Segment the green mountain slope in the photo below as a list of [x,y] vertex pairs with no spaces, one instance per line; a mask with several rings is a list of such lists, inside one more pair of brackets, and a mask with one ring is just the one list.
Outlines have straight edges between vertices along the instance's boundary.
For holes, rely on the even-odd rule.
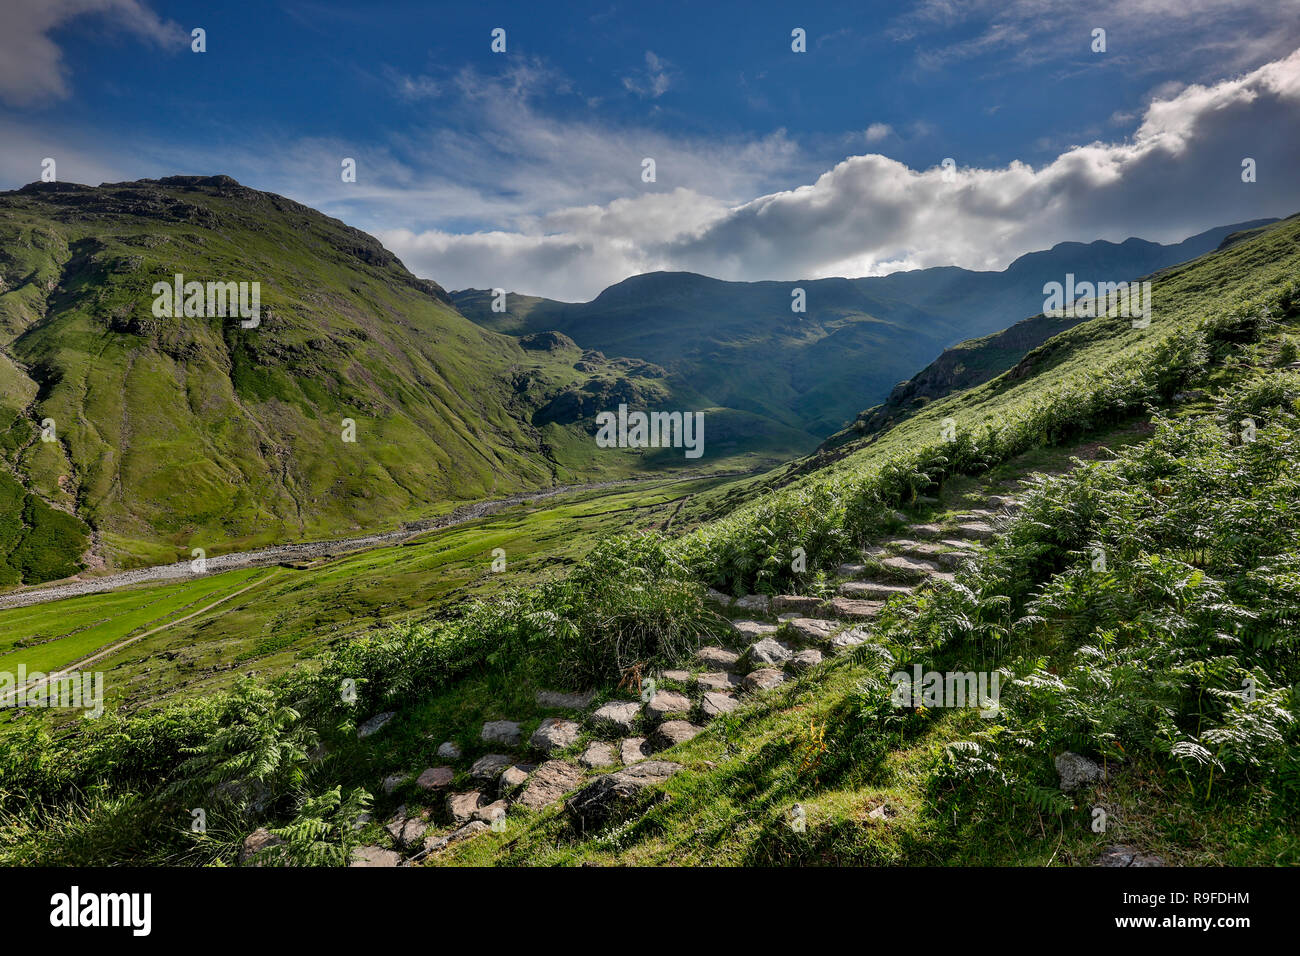
[[[1099,317],[1052,336],[1011,372],[935,400],[911,418],[840,450],[723,490],[718,517],[680,533],[600,535],[587,555],[543,583],[500,577],[497,592],[449,613],[333,644],[274,681],[44,734],[40,725],[1,736],[0,858],[12,863],[236,863],[243,838],[256,831],[269,864],[346,863],[362,842],[378,865],[438,864],[967,864],[1076,865],[1153,855],[1171,863],[1273,865],[1300,861],[1300,697],[1294,623],[1300,613],[1296,457],[1300,452],[1300,216],[1157,276],[1151,326]],[[890,671],[916,666],[937,672],[1006,672],[998,705],[987,713],[949,701],[897,702]],[[197,836],[174,824],[178,797],[209,808],[207,834]],[[485,722],[515,721],[519,733],[484,739]],[[248,770],[266,752],[285,755],[272,774]],[[340,699],[339,681],[360,676],[356,700]],[[791,646],[751,648],[766,633]],[[1083,774],[1067,792],[1063,765]]]
[[[950,267],[899,273],[884,277],[773,282],[727,282],[689,273],[655,273],[634,277],[610,287],[589,303],[566,303],[525,295],[508,295],[505,312],[492,312],[493,295],[481,289],[452,292],[451,297],[467,316],[485,327],[515,335],[557,329],[587,348],[641,358],[665,367],[674,387],[686,387],[715,405],[743,410],[804,434],[804,452],[849,423],[863,408],[885,399],[892,387],[935,358],[946,346],[1000,330],[1043,309],[1043,284],[1073,272],[1081,279],[1129,280],[1209,252],[1233,232],[1262,225],[1261,221],[1213,229],[1171,246],[1131,238],[1123,242],[1061,243],[1050,250],[1023,255],[1002,272],[976,272]],[[806,295],[807,313],[791,312],[791,291],[801,287]]]
[[[394,525],[459,500],[495,496],[635,466],[613,457],[595,458],[579,423],[532,424],[533,416],[565,389],[595,382],[627,388],[648,401],[664,393],[661,376],[641,363],[614,364],[571,345],[533,349],[466,321],[437,284],[414,277],[373,238],[294,202],[218,176],[87,186],[39,183],[0,196],[0,448],[19,491],[0,489],[7,506],[0,527],[17,526],[0,545],[1,556],[38,532],[62,537],[58,560],[39,570],[19,554],[0,579],[42,580],[76,568],[87,522],[96,558],[121,566],[188,557],[191,548],[219,551]],[[180,273],[187,281],[260,282],[262,313],[257,328],[244,328],[237,317],[155,317],[153,286]],[[54,529],[47,504],[71,519]],[[355,423],[355,442],[344,441],[345,418]],[[41,441],[37,431],[47,419],[54,429]]]

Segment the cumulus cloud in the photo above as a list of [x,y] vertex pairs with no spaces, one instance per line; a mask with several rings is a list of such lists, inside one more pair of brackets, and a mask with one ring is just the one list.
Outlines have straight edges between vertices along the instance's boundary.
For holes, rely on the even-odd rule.
[[[1300,211],[1300,181],[1294,174],[1295,157],[1300,155],[1300,50],[1246,74],[1211,85],[1192,85],[1148,105],[1136,130],[1126,140],[1074,146],[1039,168],[1017,161],[1000,168],[959,168],[950,183],[941,168],[915,169],[879,153],[849,157],[804,185],[736,203],[723,202],[700,185],[596,205],[562,206],[521,223],[521,228],[460,235],[443,232],[386,231],[380,236],[412,269],[453,287],[492,286],[568,299],[588,299],[605,286],[635,273],[657,269],[680,269],[740,280],[882,274],[899,269],[951,264],[976,269],[1001,269],[1018,255],[1065,240],[1123,239],[1133,235],[1170,242],[1215,225]],[[1241,182],[1241,164],[1247,156],[1257,161],[1258,182]]]
[[59,47],[49,36],[55,29],[77,19],[97,15],[118,29],[132,34],[161,48],[177,48],[188,42],[188,34],[176,24],[161,19],[138,0],[6,0],[0,7],[0,99],[14,106],[29,106],[66,98],[69,94],[69,71]]
[[864,135],[867,143],[876,143],[887,138],[894,133],[893,128],[888,124],[876,122],[870,125],[866,130]]

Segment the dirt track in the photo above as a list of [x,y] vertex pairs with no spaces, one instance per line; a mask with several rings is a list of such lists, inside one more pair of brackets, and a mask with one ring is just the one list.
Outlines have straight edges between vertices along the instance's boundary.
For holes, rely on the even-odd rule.
[[[409,523],[394,531],[326,541],[282,545],[249,551],[230,553],[206,558],[206,573],[211,574],[241,568],[326,557],[391,545],[425,532],[454,526],[489,515],[506,508],[573,492],[593,490],[660,479],[639,478],[558,487],[541,492],[519,494],[500,499],[475,502],[461,506],[438,518]],[[34,587],[0,595],[0,609],[21,607],[116,589],[150,581],[187,578],[196,575],[189,560],[176,563],[137,569],[96,577],[76,578],[59,583]]]

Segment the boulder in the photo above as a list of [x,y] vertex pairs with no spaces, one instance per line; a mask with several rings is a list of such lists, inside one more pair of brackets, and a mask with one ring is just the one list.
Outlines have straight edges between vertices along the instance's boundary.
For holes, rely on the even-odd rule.
[[779,595],[772,599],[772,609],[774,613],[780,614],[784,612],[794,612],[799,615],[816,615],[824,603],[822,598],[811,596],[787,595]]
[[737,643],[748,643],[776,633],[777,629],[776,625],[763,622],[744,620],[730,621],[733,633],[737,639]]
[[703,728],[683,720],[671,720],[660,725],[648,738],[647,745],[652,752],[666,749],[689,740],[700,733]]
[[374,845],[355,848],[349,867],[396,867],[400,865],[402,859],[400,853]]
[[801,643],[819,645],[828,644],[832,635],[842,627],[838,622],[819,618],[796,618],[785,622],[786,633]]
[[1081,787],[1094,785],[1104,780],[1105,774],[1103,768],[1093,761],[1076,753],[1066,751],[1055,758],[1055,766],[1060,779],[1060,790],[1069,793]]
[[373,716],[360,725],[357,730],[357,739],[365,739],[377,732],[381,729],[395,716],[395,712],[383,712]]
[[284,843],[280,836],[271,833],[265,828],[257,828],[245,838],[238,857],[239,865],[244,866],[261,866],[262,862],[255,859],[259,854]]
[[452,820],[457,824],[463,824],[474,818],[475,813],[479,808],[487,805],[491,801],[480,791],[470,791],[470,792],[450,794],[447,799],[447,807]]
[[701,711],[704,716],[711,719],[731,712],[738,708],[739,704],[734,697],[727,693],[715,692],[707,692],[702,696]]
[[579,724],[571,720],[559,718],[545,718],[530,738],[531,746],[544,753],[566,748],[577,742],[581,729]]
[[605,742],[596,741],[589,744],[583,753],[579,756],[578,761],[582,766],[589,768],[602,768],[615,765],[619,762],[619,758],[613,745]]
[[442,759],[454,761],[461,759],[462,755],[462,751],[458,745],[451,741],[447,741],[439,745],[437,752],[437,756]]
[[501,754],[488,754],[481,757],[472,764],[469,772],[471,777],[477,780],[490,782],[496,780],[506,768],[514,762],[511,757]]
[[702,673],[696,677],[696,683],[702,689],[714,691],[724,691],[740,685],[743,680],[740,676],[723,671]]
[[1117,845],[1106,848],[1099,857],[1094,865],[1102,867],[1162,867],[1167,865],[1164,859],[1154,854],[1145,854],[1129,846]]
[[481,820],[476,819],[468,822],[442,837],[431,835],[425,840],[424,849],[428,852],[437,852],[452,844],[489,830],[489,825]]
[[539,706],[558,709],[579,710],[585,709],[590,703],[594,696],[594,692],[582,692],[568,693],[545,690],[536,693],[536,701]]
[[703,665],[724,670],[730,670],[737,666],[740,657],[736,652],[717,646],[710,646],[697,649],[695,656]]
[[593,727],[599,730],[605,730],[625,733],[631,731],[635,727],[640,714],[641,706],[640,702],[626,701],[615,701],[603,705],[591,714],[590,721]]
[[631,765],[645,759],[647,755],[645,748],[646,740],[641,737],[631,737],[623,740],[620,744],[620,760],[625,765]]
[[682,769],[680,764],[660,760],[647,760],[613,773],[600,776],[571,797],[566,805],[566,811],[577,829],[584,832],[598,829],[630,808],[648,788],[662,783]]
[[577,787],[585,777],[581,768],[567,762],[556,760],[549,760],[540,765],[530,778],[518,800],[524,806],[537,810],[559,801],[565,793]]
[[769,610],[770,600],[767,595],[753,594],[735,599],[733,607],[762,614],[766,614]]
[[822,663],[823,659],[823,653],[816,649],[806,649],[795,654],[787,664],[787,670],[798,673],[805,671]]
[[536,767],[531,764],[521,764],[508,767],[501,774],[498,780],[498,797],[507,798],[526,783],[528,776]]
[[521,743],[521,730],[518,722],[503,720],[485,722],[482,728],[480,736],[481,740],[488,743],[498,743],[506,746],[515,747]]
[[792,655],[791,648],[772,637],[767,637],[750,646],[746,653],[746,661],[752,667],[781,667]]
[[415,816],[407,816],[405,805],[399,807],[394,816],[384,827],[398,844],[404,846],[413,844],[421,839],[428,828],[427,814],[423,812]]
[[646,711],[653,720],[660,721],[671,715],[687,715],[691,709],[691,702],[686,696],[674,691],[668,691],[660,689],[656,691],[646,707]]
[[381,788],[385,794],[390,794],[403,785],[409,780],[411,774],[403,773],[396,773],[388,775],[384,778],[381,784]]
[[416,785],[423,790],[429,790],[440,789],[450,785],[454,777],[454,771],[449,766],[429,767],[422,772],[416,781]]
[[771,689],[778,686],[784,682],[784,676],[781,671],[771,668],[763,668],[752,672],[746,676],[743,685],[747,691],[754,692]]

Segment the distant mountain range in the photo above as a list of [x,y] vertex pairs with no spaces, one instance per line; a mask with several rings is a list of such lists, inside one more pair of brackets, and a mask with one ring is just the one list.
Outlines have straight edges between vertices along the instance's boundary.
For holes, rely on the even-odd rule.
[[[810,450],[851,421],[862,409],[884,401],[895,385],[927,365],[948,346],[1005,329],[1043,310],[1043,285],[1073,273],[1081,280],[1128,281],[1212,251],[1229,235],[1277,221],[1270,219],[1221,226],[1169,245],[1133,238],[1120,242],[1068,242],[1019,257],[1003,272],[976,272],[954,267],[940,267],[867,278],[788,281],[730,282],[684,272],[659,272],[636,276],[609,287],[588,303],[569,303],[519,294],[507,294],[505,312],[494,312],[492,292],[472,289],[450,293],[461,312],[486,329],[518,336],[553,330],[564,334],[584,348],[641,359],[664,368],[673,400],[683,408],[729,408],[771,423],[766,437],[789,436],[791,455]],[[804,289],[806,313],[791,312],[792,289]]]

